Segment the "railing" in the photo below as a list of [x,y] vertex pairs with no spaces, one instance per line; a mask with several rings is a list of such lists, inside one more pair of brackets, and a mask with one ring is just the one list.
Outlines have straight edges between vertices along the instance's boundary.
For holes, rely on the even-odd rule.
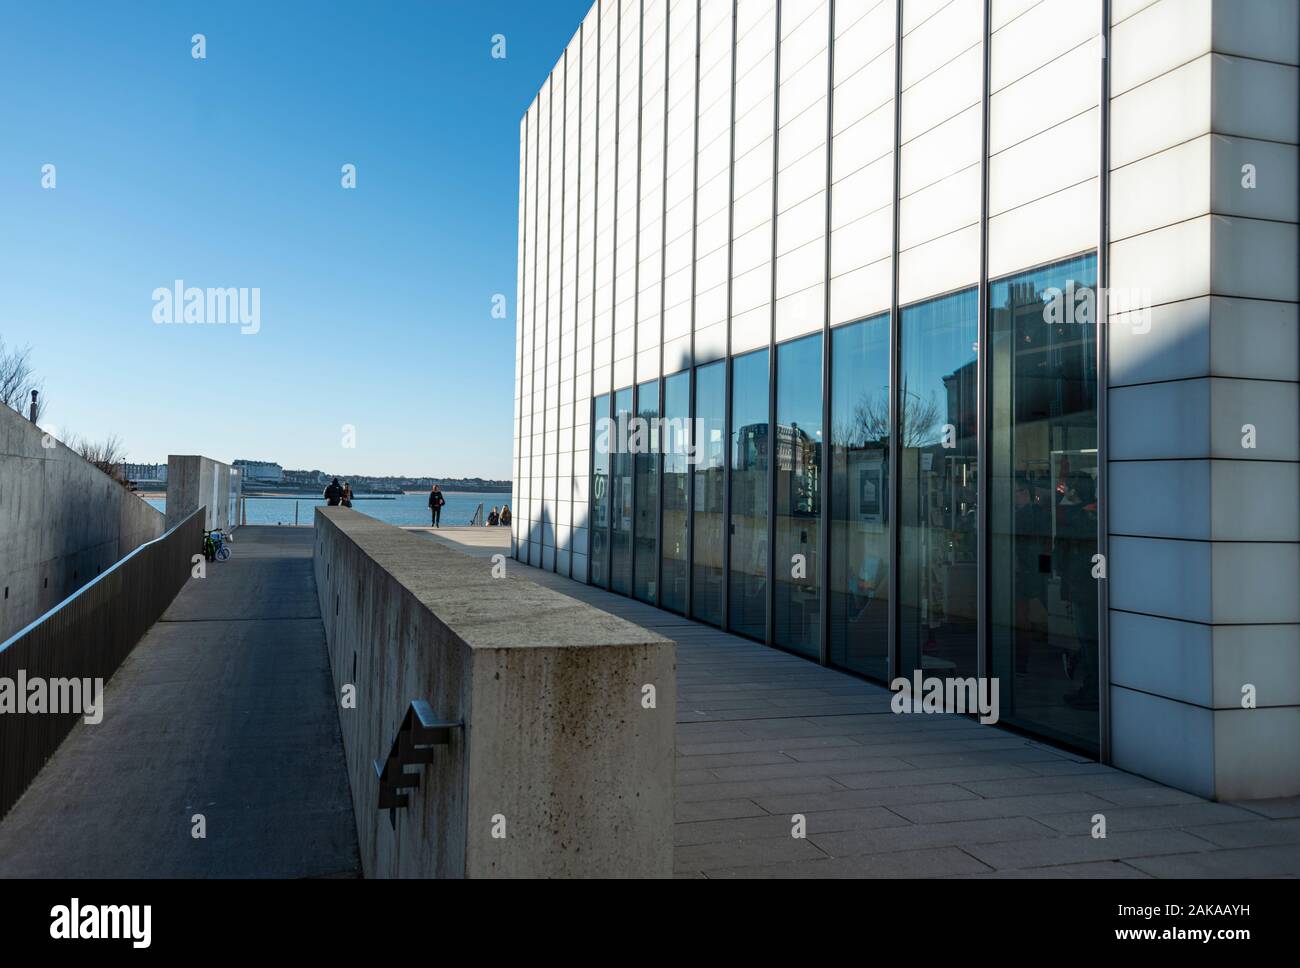
[[484,516],[483,514],[484,504],[480,502],[470,522],[470,526],[484,526]]
[[[190,576],[191,557],[202,550],[205,510],[202,506],[158,538],[141,545],[58,605],[0,644],[0,678],[17,684],[21,673],[26,682],[37,680],[108,680],[147,631],[163,613]],[[4,816],[48,761],[85,709],[79,711],[0,713],[0,817]],[[25,706],[27,695],[14,697]]]
[[435,747],[449,745],[451,730],[464,727],[461,721],[447,721],[438,719],[428,702],[416,699],[409,706],[386,760],[374,760],[374,768],[379,780],[378,808],[389,810],[390,825],[396,829],[396,810],[409,806],[409,794],[401,791],[420,787],[420,773],[405,773],[405,766],[429,764],[434,762]]

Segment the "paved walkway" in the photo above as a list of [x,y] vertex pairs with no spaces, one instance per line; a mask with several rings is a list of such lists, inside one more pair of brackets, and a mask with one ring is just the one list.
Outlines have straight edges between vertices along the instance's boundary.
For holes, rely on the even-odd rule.
[[[678,724],[675,867],[680,877],[944,876],[949,877],[1232,877],[1300,875],[1300,798],[1235,804],[1210,802],[991,726],[950,715],[894,715],[886,689],[661,610],[512,561],[538,582],[678,641]],[[805,816],[807,838],[792,838],[792,816]],[[1106,818],[1106,839],[1090,835],[1096,813]]]
[[[106,686],[104,721],[96,726],[79,723],[0,826],[0,876],[43,877],[264,876],[275,877],[360,876],[354,819],[311,563],[313,529],[262,527],[239,529],[230,562],[209,564],[205,580],[191,580]],[[192,837],[194,814],[206,818],[206,839]]]
[[[665,634],[679,642],[676,867],[679,876],[1207,877],[1300,875],[1300,799],[1215,804],[959,716],[894,716],[885,689],[637,602],[511,561],[540,583]],[[233,560],[210,566],[206,580],[192,580],[107,686],[105,722],[78,725],[0,827],[0,876],[358,876],[354,824],[310,561],[312,529],[249,528],[238,531]],[[447,529],[431,536],[483,558],[501,552],[509,539],[505,529]],[[191,837],[193,814],[206,817],[206,839]],[[1107,838],[1090,836],[1095,814],[1106,816]],[[791,837],[795,814],[805,818],[807,837]]]
[[509,555],[510,541],[510,528],[495,527],[448,526],[439,528],[403,526],[403,530],[424,534],[446,545],[468,554],[481,557],[489,557],[497,552]]

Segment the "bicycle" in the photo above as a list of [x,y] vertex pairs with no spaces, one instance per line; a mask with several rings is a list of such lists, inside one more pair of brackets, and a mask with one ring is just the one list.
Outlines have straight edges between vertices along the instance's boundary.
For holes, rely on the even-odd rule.
[[227,561],[231,556],[231,551],[226,542],[224,533],[219,529],[204,532],[204,545],[203,554],[207,561]]

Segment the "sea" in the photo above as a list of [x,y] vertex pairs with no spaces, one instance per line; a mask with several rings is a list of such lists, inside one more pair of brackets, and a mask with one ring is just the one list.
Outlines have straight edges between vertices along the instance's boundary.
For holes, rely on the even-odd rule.
[[[284,496],[280,497],[250,497],[246,499],[247,524],[252,525],[311,525],[314,517],[314,507],[326,505],[325,499],[306,496]],[[390,524],[425,526],[430,525],[430,514],[427,504],[428,492],[398,495],[354,496],[353,509]],[[484,520],[494,506],[498,508],[511,502],[511,493],[442,491],[446,499],[441,516],[442,525],[468,525],[479,505],[483,505]],[[151,495],[144,499],[157,509],[165,511],[165,495]]]

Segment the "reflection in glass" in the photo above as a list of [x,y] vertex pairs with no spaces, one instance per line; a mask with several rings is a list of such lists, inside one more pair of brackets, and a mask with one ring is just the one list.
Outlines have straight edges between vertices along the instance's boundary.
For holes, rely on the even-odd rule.
[[662,583],[659,606],[681,613],[686,610],[687,574],[689,469],[687,447],[691,442],[689,435],[690,422],[689,370],[664,379],[664,407],[665,431],[662,437],[663,484],[662,537],[663,542]]
[[632,452],[635,481],[634,583],[636,598],[654,603],[657,589],[658,525],[659,403],[659,382],[655,380],[640,384],[637,388],[637,415],[639,419],[629,432],[629,448]]
[[900,491],[899,676],[909,677],[916,668],[933,677],[967,677],[977,675],[977,365],[978,311],[976,290],[969,290],[901,310],[900,385],[897,392],[901,434]]
[[732,362],[731,505],[729,600],[729,626],[736,632],[761,639],[766,638],[766,617],[769,502],[769,445],[768,422],[769,392],[769,358],[767,349],[734,358]]
[[611,549],[610,590],[626,595],[632,592],[632,457],[626,446],[630,433],[633,403],[631,387],[616,391],[614,398],[614,423],[610,432],[611,468]]
[[820,549],[822,442],[822,335],[817,334],[777,346],[775,533],[773,643],[816,658],[820,652],[820,584],[822,567]]
[[1090,254],[990,284],[990,643],[994,675],[999,678],[1002,719],[1094,751],[1098,748],[1098,606],[1092,559],[1097,550],[1097,360],[1094,292],[1097,259]]
[[609,578],[605,566],[609,558],[609,448],[608,439],[602,432],[609,422],[609,393],[602,393],[596,400],[592,408],[591,481],[591,583],[605,588],[609,586]]
[[883,681],[888,677],[889,591],[889,451],[890,433],[889,392],[889,318],[887,314],[832,330],[830,543],[829,650],[831,663]]
[[701,438],[693,443],[700,448],[693,476],[694,490],[692,577],[692,617],[717,625],[721,625],[723,606],[723,570],[722,565],[725,461],[725,361],[719,361],[696,369],[696,426]]

